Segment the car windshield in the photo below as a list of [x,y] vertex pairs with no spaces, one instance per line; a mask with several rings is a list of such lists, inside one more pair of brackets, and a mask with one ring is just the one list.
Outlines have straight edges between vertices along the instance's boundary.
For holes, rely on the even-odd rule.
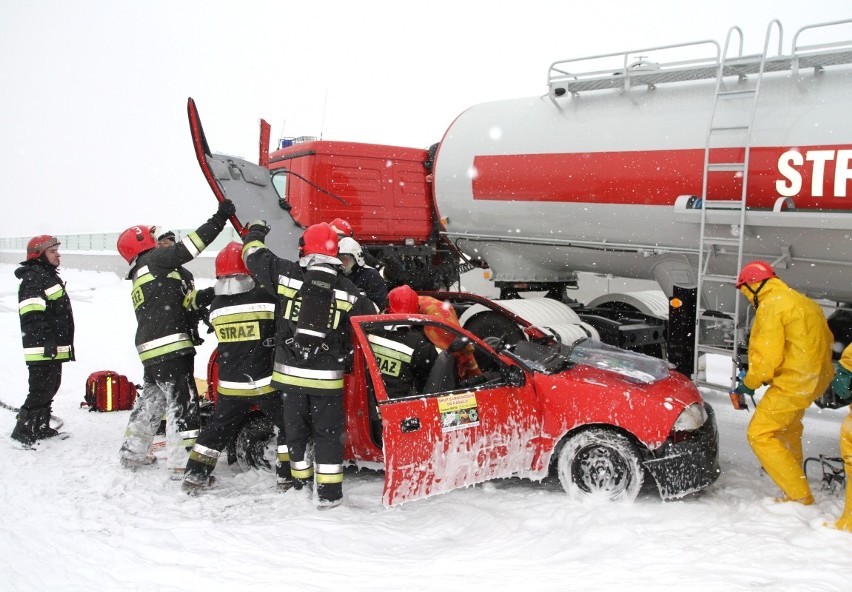
[[532,370],[548,374],[552,374],[576,365],[585,365],[616,373],[630,380],[641,383],[652,383],[668,377],[670,366],[666,361],[639,353],[617,348],[592,339],[584,339],[570,345],[562,344],[545,344],[523,341],[516,344],[509,353]]

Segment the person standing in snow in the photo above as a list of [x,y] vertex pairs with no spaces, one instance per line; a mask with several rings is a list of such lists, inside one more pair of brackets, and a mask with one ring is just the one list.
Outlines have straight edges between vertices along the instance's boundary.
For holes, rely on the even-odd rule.
[[376,306],[376,312],[384,310],[387,304],[387,286],[380,274],[376,269],[367,265],[364,258],[364,253],[359,243],[350,237],[339,238],[339,249],[338,256],[342,263],[343,272],[357,287],[361,289]]
[[[849,477],[852,473],[852,407],[850,412],[841,424],[840,435],[840,451],[843,461],[847,478],[846,482],[845,505],[844,510],[840,518],[835,522],[834,527],[841,530],[852,532],[852,487],[849,483]],[[852,343],[844,349],[832,382],[832,389],[837,397],[844,401],[852,401],[852,350]]]
[[[319,509],[336,507],[342,502],[344,413],[343,404],[344,375],[351,353],[349,316],[374,313],[373,305],[348,279],[341,275],[337,236],[327,223],[311,225],[302,233],[299,263],[278,257],[267,248],[263,241],[270,229],[264,220],[249,223],[244,239],[243,258],[247,267],[259,284],[276,297],[277,308],[275,357],[271,385],[283,392],[284,421],[294,487],[301,490],[315,481]],[[308,442],[313,440],[315,467],[307,455]]]
[[144,368],[144,386],[131,412],[120,453],[121,462],[124,467],[133,468],[154,463],[156,458],[147,451],[165,413],[166,419],[167,465],[171,479],[181,480],[199,429],[198,395],[194,379],[194,360],[195,352],[190,317],[187,312],[209,304],[213,296],[212,290],[199,292],[189,285],[180,271],[182,266],[200,254],[220,233],[235,210],[233,203],[226,199],[221,202],[213,216],[179,243],[159,248],[151,227],[139,225],[128,228],[119,235],[116,248],[131,267],[127,277],[133,284],[131,296],[137,319],[136,347]]
[[29,393],[20,408],[11,438],[22,447],[31,449],[37,440],[55,437],[60,433],[50,426],[51,406],[62,380],[62,364],[74,360],[74,318],[70,300],[58,272],[61,257],[59,251],[60,242],[54,236],[41,235],[33,237],[28,243],[26,259],[14,273],[21,281],[18,294],[21,331],[25,359],[29,374]]
[[807,505],[813,504],[814,499],[802,467],[802,419],[807,408],[823,394],[832,379],[831,349],[833,337],[821,308],[816,302],[794,290],[778,278],[770,264],[756,260],[743,266],[735,285],[753,305],[756,310],[748,345],[748,371],[735,390],[738,394],[753,396],[755,390],[766,384],[770,386],[759,401],[747,430],[747,438],[755,454],[768,474],[784,493],[777,501],[792,501]]
[[210,319],[219,342],[217,352],[218,377],[216,406],[212,417],[202,430],[189,456],[182,488],[188,494],[194,494],[212,484],[211,474],[223,449],[234,437],[237,429],[255,408],[259,408],[278,429],[276,471],[278,488],[285,491],[293,486],[284,428],[281,392],[271,385],[275,342],[275,297],[255,283],[242,259],[242,243],[230,242],[217,256],[215,263],[217,281],[214,287],[215,297],[210,307]]

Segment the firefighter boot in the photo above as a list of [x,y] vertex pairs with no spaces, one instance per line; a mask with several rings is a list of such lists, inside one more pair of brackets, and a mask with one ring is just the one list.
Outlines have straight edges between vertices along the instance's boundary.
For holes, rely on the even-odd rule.
[[210,487],[213,483],[214,479],[211,474],[217,463],[220,451],[204,446],[196,442],[190,454],[185,470],[180,474],[183,481],[182,486],[182,491],[188,495],[196,495],[201,491]]
[[281,459],[281,455],[279,452],[279,459],[276,463],[276,488],[278,492],[283,493],[288,491],[296,486],[296,479],[293,478],[291,471],[289,460],[283,461]]
[[36,413],[36,418],[34,424],[34,435],[37,440],[52,438],[60,435],[59,431],[50,426],[51,411],[50,406],[46,406],[33,411]]
[[17,416],[17,422],[10,437],[25,449],[32,449],[36,441],[36,437],[34,431],[36,418],[34,410],[32,410],[21,407]]

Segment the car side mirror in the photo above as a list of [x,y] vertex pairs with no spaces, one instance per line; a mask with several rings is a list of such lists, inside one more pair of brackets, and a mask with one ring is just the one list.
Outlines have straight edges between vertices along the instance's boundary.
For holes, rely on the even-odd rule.
[[523,371],[520,367],[512,365],[514,366],[508,366],[505,371],[505,379],[508,384],[513,387],[519,387],[524,385],[525,381],[525,376]]

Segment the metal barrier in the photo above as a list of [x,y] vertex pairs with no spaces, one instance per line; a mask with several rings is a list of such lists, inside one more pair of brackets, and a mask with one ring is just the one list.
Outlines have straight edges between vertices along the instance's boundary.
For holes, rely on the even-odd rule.
[[[128,270],[128,265],[116,251],[116,243],[119,233],[56,235],[61,244],[62,268],[113,272],[123,277]],[[242,240],[230,224],[200,256],[185,266],[198,278],[215,278],[214,259],[217,253],[229,242]],[[26,255],[26,246],[31,237],[16,237],[12,238],[0,238],[0,263],[16,264],[24,260]],[[174,229],[178,241],[196,229]]]

